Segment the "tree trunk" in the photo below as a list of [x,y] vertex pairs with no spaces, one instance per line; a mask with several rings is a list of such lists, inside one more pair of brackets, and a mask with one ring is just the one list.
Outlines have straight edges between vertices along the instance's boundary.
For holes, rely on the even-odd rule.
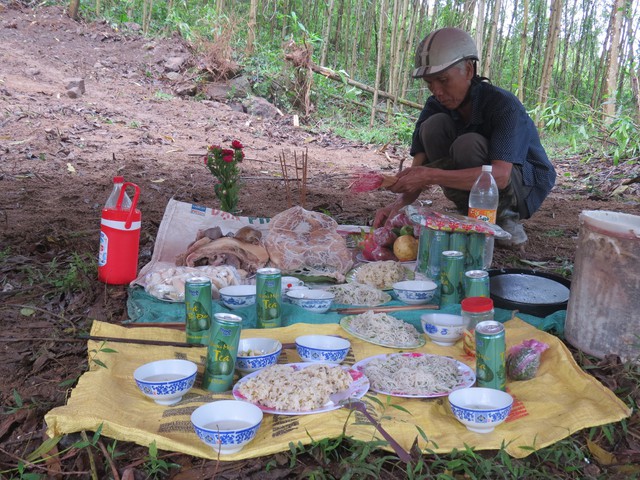
[[489,40],[486,49],[482,71],[483,75],[490,78],[494,52],[494,47],[501,7],[501,0],[495,0],[495,4],[489,29]]
[[[545,108],[551,83],[552,75],[557,43],[560,30],[560,21],[562,13],[562,0],[553,0],[551,4],[551,12],[544,61],[538,103],[542,110]],[[538,118],[538,128],[542,127]]]
[[522,31],[520,38],[520,50],[518,62],[518,97],[522,103],[525,101],[524,67],[526,51],[528,27],[528,18],[529,0],[523,0],[523,8]]
[[322,44],[320,62],[321,66],[325,66],[329,42],[330,42],[331,20],[333,12],[334,0],[329,0],[327,13],[326,16],[326,23],[322,35],[323,46]]
[[356,74],[358,62],[358,54],[357,56],[359,42],[360,28],[360,24],[363,19],[361,14],[362,10],[362,4],[363,0],[357,0],[357,3],[355,17],[355,23],[352,40],[351,60],[349,66],[348,71],[351,77],[354,77]]
[[253,54],[255,45],[257,18],[257,8],[258,0],[251,0],[250,7],[249,17],[249,21],[247,27],[247,37],[245,53],[247,56],[251,56]]
[[484,0],[477,0],[477,13],[476,18],[477,20],[475,36],[475,40],[476,44],[479,54],[478,71],[483,71],[484,59],[482,55],[483,48],[484,42],[484,26],[485,4]]
[[386,37],[387,13],[387,0],[381,0],[379,21],[378,30],[377,60],[376,65],[376,75],[370,121],[370,127],[374,127],[376,107],[378,100],[378,91],[380,88],[382,73],[384,66],[384,48]]
[[608,57],[609,59],[605,76],[606,80],[603,96],[604,100],[603,109],[605,123],[611,123],[615,116],[616,106],[617,76],[618,78],[619,59],[620,43],[622,20],[622,13],[624,5],[624,0],[615,0],[612,7],[611,16],[611,42]]
[[80,0],[71,0],[70,2],[69,11],[69,15],[73,20],[77,20],[78,18],[78,13]]

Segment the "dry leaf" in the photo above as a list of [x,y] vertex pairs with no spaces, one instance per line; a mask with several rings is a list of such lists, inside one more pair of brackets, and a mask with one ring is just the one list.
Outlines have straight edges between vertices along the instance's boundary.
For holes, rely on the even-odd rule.
[[67,163],[67,170],[72,174],[76,174],[76,170],[74,166],[70,163]]
[[150,181],[153,183],[162,183],[166,180],[162,178],[160,179],[154,179]]
[[594,442],[588,439],[587,444],[588,448],[600,465],[607,466],[616,463],[616,459],[614,455],[604,449]]

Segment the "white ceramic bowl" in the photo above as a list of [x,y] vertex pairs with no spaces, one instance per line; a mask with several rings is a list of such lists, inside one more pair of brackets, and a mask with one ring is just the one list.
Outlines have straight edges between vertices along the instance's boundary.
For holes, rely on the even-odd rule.
[[263,416],[262,411],[256,406],[250,403],[236,400],[219,400],[198,407],[191,415],[191,422],[198,437],[205,443],[221,454],[229,454],[238,452],[254,438],[260,427]]
[[513,397],[504,391],[489,388],[475,387],[462,389],[451,392],[448,397],[452,413],[468,430],[479,433],[488,433],[492,431],[508,417],[513,403]]
[[286,293],[295,290],[308,290],[311,288],[310,287],[303,285],[300,286],[296,286],[289,288],[285,290],[285,289],[282,290],[282,294],[283,302],[288,303],[293,303],[291,299]]
[[134,372],[134,379],[137,385],[143,394],[154,400],[157,404],[164,405],[172,405],[180,401],[184,395],[193,387],[196,378],[197,370],[197,365],[193,362],[187,360],[177,359],[168,359],[151,362],[138,367]]
[[281,342],[275,339],[265,338],[248,338],[239,340],[238,353],[236,363],[236,368],[241,375],[245,375],[265,367],[276,364],[282,351],[282,346]]
[[288,291],[285,295],[293,304],[297,305],[306,310],[316,313],[324,313],[329,310],[336,295],[326,290],[318,289],[310,289],[306,290],[302,289],[294,289]]
[[230,286],[224,287],[219,291],[221,299],[224,305],[231,309],[235,309],[252,305],[254,305],[256,301],[256,285],[234,285]]
[[341,363],[346,357],[349,351],[351,344],[347,339],[326,335],[305,335],[297,337],[295,341],[297,351],[301,359],[305,362]]
[[401,302],[411,305],[427,304],[432,299],[436,291],[437,287],[436,283],[430,280],[407,280],[394,283],[392,286],[396,296]]
[[464,321],[462,316],[440,313],[421,314],[421,322],[423,330],[431,339],[435,343],[442,346],[450,346],[455,344],[463,335],[465,328]]

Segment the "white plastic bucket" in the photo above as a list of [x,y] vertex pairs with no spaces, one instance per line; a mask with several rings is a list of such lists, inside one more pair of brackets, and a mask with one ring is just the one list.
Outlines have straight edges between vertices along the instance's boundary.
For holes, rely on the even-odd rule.
[[601,358],[611,354],[618,355],[624,361],[640,361],[640,216],[610,211],[583,211],[579,216],[580,229],[565,327],[565,339],[575,347],[588,354]]

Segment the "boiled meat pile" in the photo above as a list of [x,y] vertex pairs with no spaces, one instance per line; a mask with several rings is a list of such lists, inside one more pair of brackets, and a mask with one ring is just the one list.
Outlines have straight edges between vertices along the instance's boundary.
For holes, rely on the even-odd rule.
[[271,265],[281,269],[283,273],[334,278],[339,283],[344,282],[346,274],[353,265],[352,256],[347,247],[345,239],[337,232],[338,226],[337,222],[325,214],[306,210],[299,206],[295,206],[274,216],[269,225],[269,231],[265,240],[265,244],[270,258]]

